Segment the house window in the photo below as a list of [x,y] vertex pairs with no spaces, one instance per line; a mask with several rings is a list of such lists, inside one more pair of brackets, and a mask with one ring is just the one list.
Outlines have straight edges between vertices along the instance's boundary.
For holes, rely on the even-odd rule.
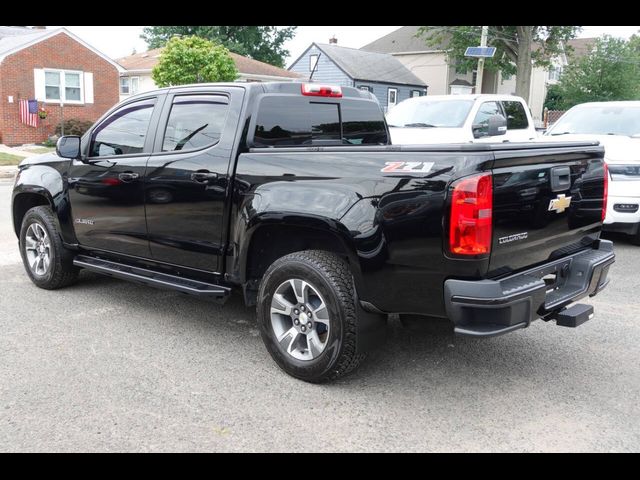
[[562,73],[562,68],[563,67],[559,66],[552,65],[549,70],[549,80],[552,81],[559,81],[560,77]]
[[309,70],[310,72],[315,71],[319,56],[318,54],[314,54],[309,56]]
[[127,95],[131,94],[132,95],[138,93],[139,87],[139,77],[120,77],[120,95]]
[[372,93],[373,92],[373,88],[369,86],[365,85],[359,85],[357,88],[361,90],[364,90]]
[[76,71],[54,70],[45,69],[45,100],[50,102],[59,101],[67,103],[83,103],[83,97],[82,72]]
[[396,105],[397,103],[397,95],[398,93],[397,88],[388,88],[388,97],[387,106],[388,108]]
[[420,97],[422,94],[420,90],[411,90],[411,95],[409,95],[413,98],[414,97]]
[[130,94],[130,78],[128,77],[120,77],[120,94],[126,95]]

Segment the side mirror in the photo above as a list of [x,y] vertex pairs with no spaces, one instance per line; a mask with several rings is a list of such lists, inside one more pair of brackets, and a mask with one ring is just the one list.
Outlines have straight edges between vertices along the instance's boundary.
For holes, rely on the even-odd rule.
[[488,136],[506,135],[507,130],[507,120],[501,115],[497,114],[489,117],[488,122]]
[[63,136],[58,139],[56,146],[56,154],[62,158],[77,159],[81,158],[80,146],[81,138],[78,136]]

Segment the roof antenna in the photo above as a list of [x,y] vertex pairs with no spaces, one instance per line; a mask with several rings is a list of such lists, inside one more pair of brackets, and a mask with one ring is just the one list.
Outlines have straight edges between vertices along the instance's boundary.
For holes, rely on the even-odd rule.
[[309,82],[313,81],[312,80],[312,78],[317,68],[319,61],[320,58],[322,54],[322,52],[319,52],[316,61],[309,77]]

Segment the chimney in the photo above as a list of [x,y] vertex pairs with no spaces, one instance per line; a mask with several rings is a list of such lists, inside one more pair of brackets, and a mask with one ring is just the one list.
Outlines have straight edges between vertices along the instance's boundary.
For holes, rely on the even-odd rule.
[[337,44],[338,42],[338,41],[334,34],[329,40],[329,44]]
[[46,28],[46,26],[34,26],[31,28],[35,29],[40,30],[45,30]]

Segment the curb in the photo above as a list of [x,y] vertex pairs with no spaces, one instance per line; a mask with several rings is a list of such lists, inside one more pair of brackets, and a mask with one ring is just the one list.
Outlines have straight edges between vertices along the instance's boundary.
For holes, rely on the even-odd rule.
[[7,180],[5,179],[13,180],[16,176],[18,170],[17,168],[5,169],[4,169],[0,167],[0,180]]

